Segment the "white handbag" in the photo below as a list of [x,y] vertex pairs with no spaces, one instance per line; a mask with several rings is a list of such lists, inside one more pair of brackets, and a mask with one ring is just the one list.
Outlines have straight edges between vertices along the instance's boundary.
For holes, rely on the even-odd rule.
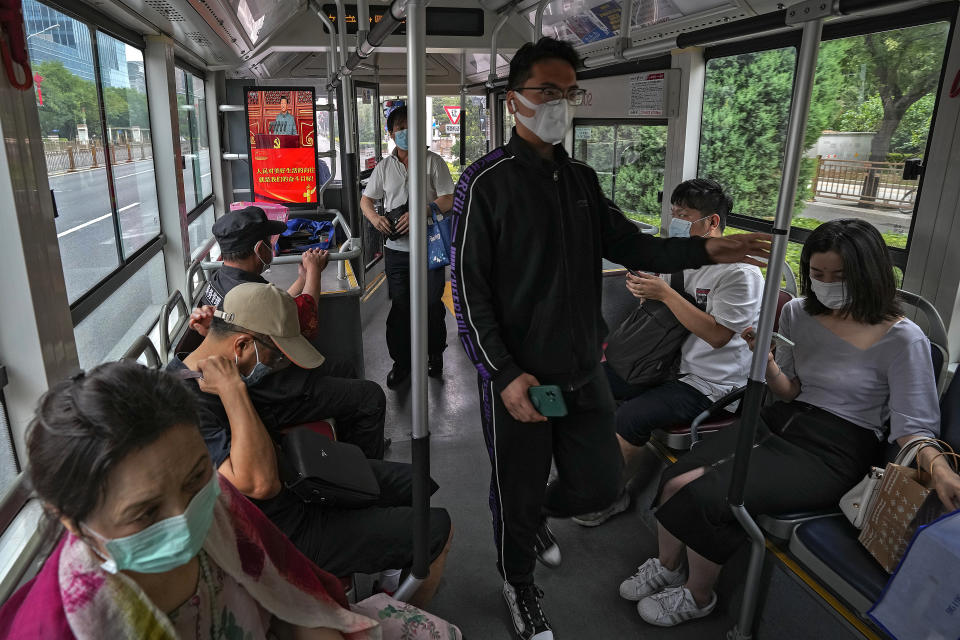
[[[839,503],[841,511],[857,529],[861,529],[872,505],[878,486],[883,477],[885,468],[872,467],[863,479],[843,496]],[[905,466],[911,466],[922,443],[937,442],[931,439],[921,438],[912,441],[902,448],[894,460],[894,464]]]

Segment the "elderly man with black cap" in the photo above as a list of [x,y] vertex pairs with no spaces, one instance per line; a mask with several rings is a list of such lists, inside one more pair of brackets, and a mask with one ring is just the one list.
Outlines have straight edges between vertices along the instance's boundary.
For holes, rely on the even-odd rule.
[[[352,362],[334,362],[329,359],[317,368],[289,368],[249,383],[250,397],[268,428],[279,428],[277,415],[301,423],[333,418],[336,422],[338,438],[360,447],[369,459],[382,459],[388,442],[383,438],[386,401],[383,391],[376,382],[356,379],[356,368]],[[225,214],[213,225],[213,232],[220,245],[223,266],[212,274],[201,299],[201,306],[191,314],[189,327],[206,337],[215,310],[222,310],[225,297],[236,286],[249,283],[268,284],[261,274],[266,271],[273,259],[270,237],[287,229],[285,223],[269,220],[259,207],[252,206]],[[317,299],[320,293],[320,276],[327,263],[327,251],[307,251],[303,255],[299,276],[287,293],[295,297],[302,334],[310,338],[317,331]]]

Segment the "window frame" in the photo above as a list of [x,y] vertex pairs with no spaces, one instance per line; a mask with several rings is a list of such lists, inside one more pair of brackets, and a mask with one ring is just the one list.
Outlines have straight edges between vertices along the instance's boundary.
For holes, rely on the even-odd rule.
[[[104,144],[104,156],[108,193],[111,203],[111,216],[114,232],[114,241],[119,265],[69,305],[74,328],[104,301],[114,293],[142,267],[148,260],[161,251],[166,241],[162,228],[158,234],[125,259],[123,252],[122,234],[117,207],[110,144]],[[40,4],[45,5],[85,25],[90,33],[95,86],[99,105],[98,110],[101,123],[101,133],[107,141],[106,109],[101,71],[97,33],[100,32],[125,44],[139,49],[145,57],[146,41],[141,35],[113,22],[96,10],[84,5],[66,7],[57,0],[37,0]],[[148,106],[149,102],[149,89],[145,89]],[[153,155],[153,135],[150,141]]]
[[[911,11],[824,24],[821,42],[825,42],[886,31],[921,26],[938,22],[948,22],[950,26],[947,39],[948,47],[944,54],[927,143],[929,149],[939,107],[943,84],[947,73],[949,45],[952,41],[957,17],[955,5],[949,2],[925,6]],[[794,75],[795,83],[802,34],[796,29],[789,32],[706,47],[703,52],[705,68],[712,59],[793,47],[796,52]],[[742,214],[730,213],[727,221],[731,227],[757,232],[772,233],[774,222]],[[894,266],[905,272],[908,256],[912,243],[916,217],[915,213],[911,217],[906,248],[887,246],[887,251]],[[789,232],[789,242],[805,243],[813,231],[791,225]],[[917,187],[916,201],[920,200],[923,182],[922,175]],[[698,151],[697,163],[699,176],[701,155]],[[702,137],[703,114],[701,114],[701,141]]]
[[[206,74],[200,69],[185,60],[181,57],[175,55],[174,62],[175,72],[178,69],[199,79],[201,82],[206,83]],[[214,200],[214,194],[212,189],[211,193],[199,200],[193,208],[188,210],[186,216],[187,224],[194,221]],[[191,82],[185,82],[185,86],[186,96],[191,96],[192,86]],[[209,138],[210,122],[208,121],[206,126],[207,134],[207,148],[210,148]],[[185,170],[184,161],[181,154],[181,167],[177,168],[181,172]],[[186,204],[186,193],[184,190],[184,204]],[[210,158],[211,168],[213,163],[213,157]],[[204,98],[206,103],[206,91]],[[179,113],[176,118],[179,120]],[[196,138],[199,140],[199,133]]]

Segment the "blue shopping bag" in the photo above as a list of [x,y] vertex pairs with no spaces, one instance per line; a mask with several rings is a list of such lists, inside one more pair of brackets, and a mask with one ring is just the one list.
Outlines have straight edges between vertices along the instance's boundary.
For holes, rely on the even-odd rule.
[[328,250],[334,243],[334,227],[331,222],[306,219],[302,218],[294,218],[287,221],[287,229],[278,237],[274,252],[278,255],[302,253],[309,249],[317,249]]
[[941,517],[929,525],[919,527],[912,539],[902,560],[886,586],[879,600],[867,614],[891,636],[899,640],[930,639],[960,639],[960,548],[960,509]]
[[427,243],[428,269],[433,270],[445,267],[450,264],[451,226],[451,217],[442,215],[436,203],[430,203],[432,222],[427,224]]

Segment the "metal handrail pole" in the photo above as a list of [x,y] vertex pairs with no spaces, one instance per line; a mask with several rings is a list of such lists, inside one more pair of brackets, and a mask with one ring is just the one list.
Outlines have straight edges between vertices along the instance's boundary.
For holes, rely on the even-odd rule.
[[510,17],[512,12],[512,6],[503,11],[495,25],[491,37],[491,42],[488,79],[487,87],[492,88],[497,79],[497,64],[496,64],[498,53],[497,45],[500,32]]
[[410,575],[399,588],[395,597],[407,601],[429,575],[430,442],[427,395],[427,285],[426,220],[427,202],[426,185],[427,151],[424,143],[427,133],[425,89],[425,12],[426,0],[410,0],[407,4],[407,77],[409,150],[408,155],[409,230],[410,254],[409,259],[411,310],[410,308],[413,495],[414,522],[413,529],[413,562]]
[[533,39],[533,43],[536,43],[539,39],[543,37],[542,32],[543,13],[552,0],[540,0],[537,6],[535,17]]
[[[770,345],[778,299],[782,269],[788,243],[794,201],[814,79],[823,23],[822,17],[804,23],[790,113],[782,177],[773,231],[774,237],[765,283],[755,345]],[[737,624],[728,634],[730,640],[748,640],[751,636],[759,593],[765,546],[764,536],[744,506],[744,493],[751,454],[760,418],[759,414],[765,387],[765,374],[768,357],[766,349],[756,348],[753,354],[738,436],[728,497],[728,502],[735,518],[745,529],[751,544],[750,562],[748,567],[744,595]]]

